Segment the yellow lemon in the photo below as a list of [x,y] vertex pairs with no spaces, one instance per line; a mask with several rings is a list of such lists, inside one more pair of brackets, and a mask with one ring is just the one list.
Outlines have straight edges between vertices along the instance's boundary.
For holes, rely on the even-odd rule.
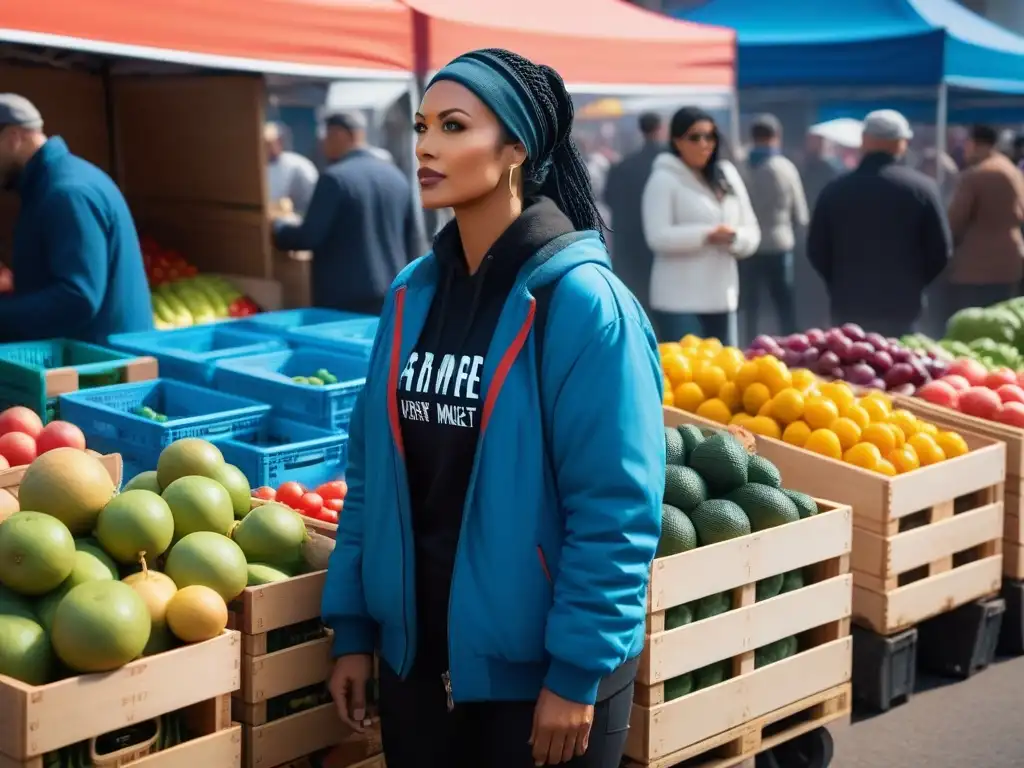
[[912,446],[907,444],[890,452],[887,457],[894,467],[897,473],[901,474],[918,469],[920,466],[920,462],[916,453]]
[[865,469],[875,471],[880,461],[882,461],[882,456],[877,446],[866,442],[860,442],[855,445],[845,452],[843,456],[843,461]]
[[681,354],[675,354],[663,358],[662,363],[663,372],[668,378],[674,387],[692,380],[692,367],[689,359]]
[[674,406],[674,396],[673,391],[670,386],[665,386],[663,390],[663,405],[671,407]]
[[782,390],[792,386],[792,374],[782,362],[773,357],[767,355],[758,359],[759,372],[758,381],[768,386],[770,392],[773,396]]
[[751,415],[756,415],[763,406],[771,400],[771,394],[767,385],[759,382],[755,382],[747,387],[744,391],[742,397],[742,404],[747,413]]
[[674,355],[682,354],[682,346],[677,342],[663,342],[658,344],[659,353],[663,357]]
[[803,448],[809,451],[836,459],[842,458],[842,448],[839,439],[835,433],[827,429],[816,429],[810,433],[804,444]]
[[742,351],[734,347],[725,347],[712,358],[712,363],[722,369],[726,374],[728,380],[733,380],[741,367],[746,361]]
[[884,457],[898,447],[894,427],[888,424],[880,423],[871,423],[862,431],[862,440],[876,446]]
[[705,399],[703,391],[695,382],[687,382],[676,387],[673,391],[674,403],[676,407],[689,412],[695,412],[697,408]]
[[822,383],[819,388],[820,394],[835,403],[841,416],[845,415],[848,408],[856,403],[856,397],[850,387],[846,382],[836,381]]
[[927,466],[941,462],[946,458],[942,448],[938,444],[935,438],[928,434],[919,431],[910,436],[907,441],[907,445],[911,446],[914,450],[920,462],[921,466]]
[[868,426],[871,420],[867,411],[860,405],[855,403],[847,407],[843,415],[852,420],[860,426],[862,430]]
[[802,419],[791,423],[787,426],[782,435],[782,438],[785,442],[798,447],[804,447],[811,432],[810,428]]
[[713,354],[718,352],[723,349],[723,344],[718,338],[712,337],[701,340],[700,346],[702,349]]
[[695,371],[693,375],[693,381],[699,385],[706,397],[715,397],[723,384],[727,381],[724,371],[720,368],[714,365],[706,365]]
[[739,387],[732,381],[726,381],[720,388],[716,396],[726,404],[730,411],[734,413],[741,408],[742,402]]
[[910,412],[904,409],[896,409],[891,413],[887,419],[888,423],[893,424],[899,427],[908,439],[918,431],[918,420],[916,416]]
[[938,436],[939,430],[937,426],[929,422],[926,422],[919,420],[917,432],[926,434],[932,436],[933,438]]
[[872,396],[864,396],[858,402],[859,406],[866,411],[871,422],[886,422],[891,412],[890,408],[886,402],[880,398]]
[[793,387],[806,395],[816,387],[818,383],[817,378],[814,373],[807,369],[798,369],[791,372]]
[[781,430],[777,422],[766,416],[755,416],[748,421],[745,426],[748,430],[758,435],[778,439],[781,437]]
[[782,424],[788,424],[801,418],[804,410],[804,397],[798,389],[791,387],[782,390],[774,396],[771,402],[771,410],[769,415]]
[[717,398],[712,398],[705,401],[699,405],[696,411],[696,415],[716,422],[725,425],[729,423],[732,415],[727,405],[721,400]]
[[857,444],[861,439],[861,428],[853,421],[846,417],[839,417],[832,422],[828,428],[836,434],[839,440],[841,447],[845,451]]
[[894,424],[888,424],[894,436],[897,449],[903,447],[906,441],[906,437],[902,429],[898,426]]
[[964,455],[968,452],[969,448],[964,438],[958,433],[950,431],[941,431],[935,438],[936,442],[944,453],[947,459],[953,458]]
[[889,476],[895,476],[897,473],[895,466],[889,461],[885,459],[880,459],[875,469],[882,474]]
[[827,429],[838,416],[838,408],[834,402],[820,395],[808,398],[805,403],[804,412],[804,419],[812,429]]
[[747,361],[741,365],[733,379],[741,391],[757,381],[759,373],[759,367],[755,361]]
[[702,341],[698,336],[691,334],[687,334],[678,342],[681,347],[686,348],[695,348],[699,347]]
[[743,411],[740,411],[731,417],[729,424],[738,426],[745,427],[747,423],[752,417]]

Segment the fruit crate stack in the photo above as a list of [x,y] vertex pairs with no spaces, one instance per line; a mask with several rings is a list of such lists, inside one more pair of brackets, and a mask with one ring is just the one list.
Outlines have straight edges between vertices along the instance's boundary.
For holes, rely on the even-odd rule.
[[262,313],[243,320],[236,321],[232,326],[240,329],[251,330],[283,338],[293,331],[318,325],[356,319],[365,319],[366,315],[318,307],[306,307]]
[[[231,607],[231,625],[242,632],[242,664],[241,689],[233,701],[234,718],[243,723],[243,764],[249,768],[282,766],[308,755],[332,748],[333,754],[344,758],[339,764],[346,765],[375,758],[381,751],[379,728],[373,724],[364,735],[351,732],[340,720],[326,686],[332,667],[331,647],[332,637],[320,622],[320,606],[326,571],[322,570],[288,579],[247,588]],[[253,499],[254,506],[262,504],[263,500]]]
[[737,765],[770,748],[848,715],[850,710],[851,647],[850,628],[852,578],[850,574],[851,508],[782,490],[779,475],[763,457],[749,456],[750,435],[690,427],[679,410],[666,409],[667,477],[662,539],[652,568],[645,647],[641,659],[626,754],[628,766],[669,766],[692,760],[712,761],[715,766]]
[[154,379],[158,374],[157,361],[151,357],[129,354],[82,342],[63,339],[0,344],[0,410],[19,405],[31,408],[46,422],[60,418],[58,398],[64,394],[95,387]]
[[293,329],[286,334],[286,338],[294,345],[299,346],[321,347],[330,350],[336,350],[366,358],[369,358],[379,324],[379,318],[366,316],[328,323],[323,323]]

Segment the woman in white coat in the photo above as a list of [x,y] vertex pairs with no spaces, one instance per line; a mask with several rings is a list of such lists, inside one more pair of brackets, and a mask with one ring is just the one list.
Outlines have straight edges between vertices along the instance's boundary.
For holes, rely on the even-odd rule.
[[642,221],[646,241],[654,254],[650,302],[661,341],[676,341],[689,332],[720,339],[724,345],[737,345],[736,313],[740,288],[737,260],[751,256],[760,244],[760,230],[743,181],[734,165],[719,157],[719,134],[712,117],[700,109],[688,107],[679,110],[671,120],[669,151],[657,157],[642,196]]

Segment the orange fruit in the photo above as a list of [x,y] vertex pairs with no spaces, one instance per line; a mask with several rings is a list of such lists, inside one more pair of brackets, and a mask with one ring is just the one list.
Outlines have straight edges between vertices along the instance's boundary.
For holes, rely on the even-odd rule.
[[704,393],[700,386],[693,382],[687,382],[676,387],[673,392],[674,399],[676,407],[689,412],[695,412],[697,408],[705,399]]
[[752,417],[743,411],[740,411],[731,417],[729,424],[742,427],[746,427],[746,425]]
[[724,425],[728,424],[731,418],[732,414],[727,405],[721,400],[717,398],[707,399],[697,407],[696,415],[716,422]]
[[833,432],[827,429],[816,429],[809,434],[803,448],[812,452],[839,460],[842,456],[842,448],[838,436]]
[[802,394],[798,389],[791,387],[782,390],[772,398],[770,415],[782,424],[788,424],[801,418],[803,414],[805,402]]
[[742,397],[742,404],[747,413],[751,415],[756,415],[763,406],[770,401],[771,397],[770,391],[767,385],[759,382],[755,382],[747,387],[744,391]]
[[682,346],[677,342],[663,342],[658,344],[659,354],[663,357],[681,354],[682,352]]
[[724,371],[728,380],[733,380],[741,367],[746,361],[742,351],[734,347],[725,347],[712,358],[712,363]]
[[917,455],[920,462],[921,466],[927,466],[941,462],[946,458],[942,449],[931,435],[921,432],[917,432],[908,438],[907,444],[913,448]]
[[929,422],[918,420],[918,432],[932,436],[933,438],[938,436],[939,430],[937,426]]
[[717,394],[717,398],[726,404],[730,411],[734,413],[741,408],[742,403],[739,389],[734,381],[726,381],[721,387]]
[[798,369],[791,372],[792,377],[793,387],[800,391],[805,395],[817,386],[818,381],[814,373],[806,369]]
[[692,380],[692,369],[691,364],[688,358],[681,354],[673,354],[663,358],[662,365],[664,373],[675,387]]
[[935,441],[944,453],[947,459],[958,457],[963,455],[968,452],[969,448],[964,438],[958,433],[950,431],[941,431],[935,437]]
[[855,403],[847,407],[843,415],[853,420],[862,430],[867,427],[871,420],[869,415],[863,406]]
[[740,366],[733,380],[741,391],[745,390],[749,386],[758,380],[759,368],[755,361],[747,361]]
[[879,397],[868,395],[860,399],[858,403],[867,413],[871,422],[886,422],[891,412],[891,409],[886,401]]
[[860,442],[855,445],[845,452],[843,456],[843,461],[865,469],[874,471],[882,460],[882,456],[877,446],[866,442]]
[[701,340],[699,347],[708,352],[715,353],[723,349],[723,344],[718,338],[712,337]]
[[724,371],[719,367],[712,365],[706,365],[693,372],[693,381],[699,385],[706,397],[715,397],[721,387],[726,381],[726,376]]
[[918,469],[920,466],[920,462],[915,451],[911,445],[904,445],[903,447],[895,449],[888,454],[887,457],[894,467],[897,473],[900,474]]
[[888,476],[895,476],[897,473],[895,466],[889,461],[881,458],[876,466],[876,471]]
[[694,334],[687,334],[678,342],[681,348],[696,348],[700,346],[702,339]]
[[806,400],[804,410],[804,419],[812,429],[827,429],[839,415],[838,408],[834,402],[822,396],[812,396]]
[[853,421],[846,417],[839,417],[833,421],[828,428],[836,434],[839,440],[841,447],[845,451],[857,444],[861,439],[861,428]]
[[908,440],[918,429],[918,420],[916,416],[910,412],[904,409],[895,409],[887,419],[888,423],[898,426]]
[[760,415],[752,418],[744,425],[747,429],[755,434],[776,439],[781,438],[781,430],[777,422],[769,417]]
[[865,442],[875,445],[884,457],[897,447],[897,439],[894,431],[896,428],[888,424],[880,423],[872,423],[863,429],[861,439]]
[[756,415],[766,417],[771,417],[772,407],[772,401],[768,400],[770,401],[764,403],[758,411]]
[[810,428],[803,420],[797,420],[789,424],[785,429],[782,435],[782,439],[787,443],[803,448],[811,432]]
[[822,383],[819,388],[821,395],[835,403],[841,416],[845,415],[848,408],[856,403],[856,397],[849,385],[844,382],[833,381]]

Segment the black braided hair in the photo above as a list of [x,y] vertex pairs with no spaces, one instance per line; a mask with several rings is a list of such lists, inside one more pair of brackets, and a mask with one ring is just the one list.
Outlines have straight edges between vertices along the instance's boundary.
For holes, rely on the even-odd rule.
[[574,116],[574,107],[570,96],[560,75],[551,67],[536,64],[520,55],[504,49],[486,49],[486,53],[501,61],[520,81],[530,94],[535,119],[547,129],[542,133],[548,137],[548,144],[543,147],[539,157],[528,158],[523,169],[524,191],[527,196],[541,195],[551,198],[571,221],[577,231],[597,230],[603,242],[605,225],[598,209],[588,169],[571,135]]

